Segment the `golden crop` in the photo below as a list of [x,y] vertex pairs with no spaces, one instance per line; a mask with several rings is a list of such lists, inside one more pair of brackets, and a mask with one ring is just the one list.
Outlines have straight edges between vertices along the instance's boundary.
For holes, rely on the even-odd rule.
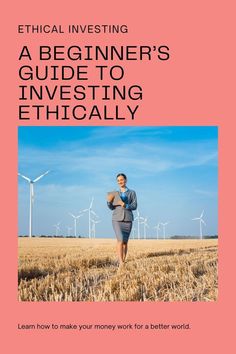
[[127,261],[123,269],[118,270],[116,252],[116,241],[109,239],[91,239],[19,238],[18,283],[18,293],[19,301],[217,301],[218,285],[217,267],[218,263],[217,250],[217,240],[130,240]]

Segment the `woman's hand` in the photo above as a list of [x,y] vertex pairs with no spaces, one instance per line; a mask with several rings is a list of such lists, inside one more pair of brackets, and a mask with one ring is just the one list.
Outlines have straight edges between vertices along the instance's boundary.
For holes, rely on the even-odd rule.
[[118,204],[122,206],[124,209],[126,205],[123,201],[122,201],[119,201]]

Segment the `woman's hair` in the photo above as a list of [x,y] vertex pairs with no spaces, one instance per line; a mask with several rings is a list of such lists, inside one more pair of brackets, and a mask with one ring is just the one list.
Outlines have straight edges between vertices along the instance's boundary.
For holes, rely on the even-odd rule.
[[120,173],[115,177],[118,178],[120,176],[124,177],[125,180],[127,180],[127,178],[125,174],[124,173]]

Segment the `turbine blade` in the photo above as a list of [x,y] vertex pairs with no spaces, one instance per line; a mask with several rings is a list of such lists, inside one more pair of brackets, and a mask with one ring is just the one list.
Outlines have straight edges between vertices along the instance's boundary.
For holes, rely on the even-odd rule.
[[200,216],[200,218],[202,218],[204,213],[204,210],[203,210]]
[[85,212],[89,210],[90,209],[86,209],[82,210],[82,212]]
[[73,214],[69,212],[68,214],[72,216],[74,218],[75,218],[75,214],[74,216]]
[[201,218],[201,222],[205,224],[203,225],[206,225],[206,222],[202,219]]
[[96,216],[98,217],[98,215],[92,210],[91,209],[91,213]]
[[19,173],[18,172],[19,177],[20,175],[21,177],[29,182],[31,182],[30,178],[27,177]]
[[93,196],[90,204],[89,209],[91,209],[93,204],[94,198]]
[[34,179],[33,182],[37,182],[39,180],[51,171],[49,170],[47,171],[43,174]]
[[194,218],[191,220],[200,220],[200,218]]

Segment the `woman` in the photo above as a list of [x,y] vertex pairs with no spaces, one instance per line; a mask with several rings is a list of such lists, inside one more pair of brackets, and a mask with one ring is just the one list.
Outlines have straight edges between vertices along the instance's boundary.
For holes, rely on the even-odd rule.
[[110,209],[113,210],[112,218],[112,222],[113,228],[115,232],[117,240],[117,250],[119,262],[119,265],[121,268],[125,261],[127,253],[129,236],[132,228],[132,221],[134,220],[132,210],[137,210],[137,199],[135,191],[130,189],[126,186],[127,178],[125,174],[119,173],[116,178],[120,189],[119,192],[109,193],[107,197],[107,204]]

